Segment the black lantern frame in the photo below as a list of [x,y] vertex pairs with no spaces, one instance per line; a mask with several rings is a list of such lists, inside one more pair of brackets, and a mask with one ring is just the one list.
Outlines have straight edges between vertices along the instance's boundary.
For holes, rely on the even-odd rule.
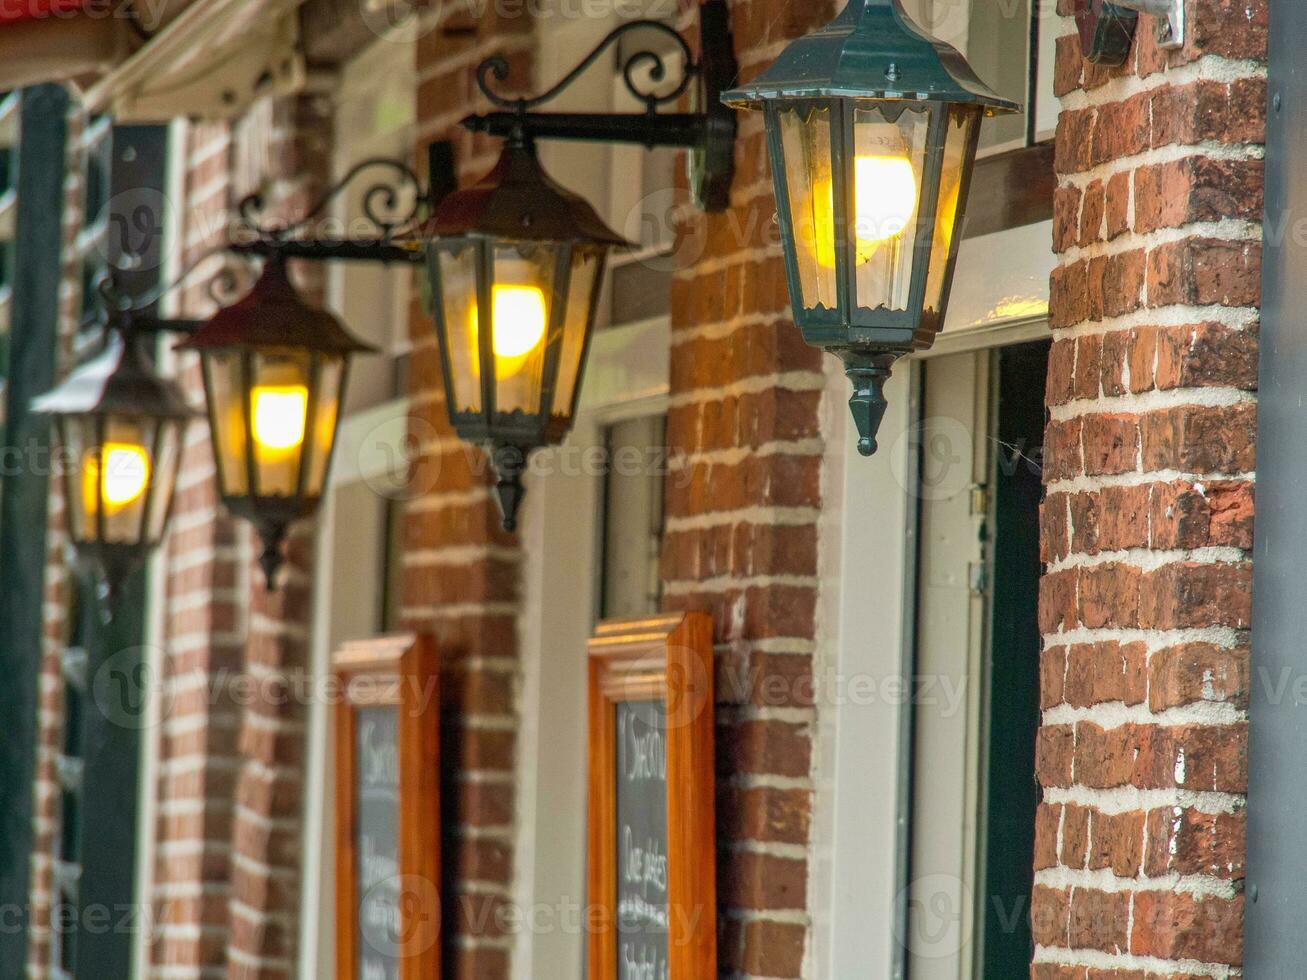
[[[604,224],[589,204],[548,177],[538,163],[532,141],[520,131],[510,138],[496,167],[478,184],[445,197],[432,220],[427,248],[428,272],[450,423],[461,438],[487,447],[496,473],[496,489],[504,527],[513,531],[524,490],[522,478],[528,455],[537,448],[560,442],[571,427],[591,338],[608,250],[630,245]],[[540,293],[541,308],[524,314],[540,316],[540,339],[519,359],[496,350],[501,330],[509,326],[496,320],[511,315],[506,302],[502,310],[498,292],[512,287]],[[501,267],[539,265],[537,282],[509,287]],[[507,377],[506,365],[516,367]]]
[[[178,384],[159,375],[144,348],[144,334],[150,333],[145,308],[117,291],[108,277],[98,286],[106,304],[103,349],[72,371],[56,388],[32,401],[33,413],[51,418],[59,437],[68,533],[79,561],[98,577],[105,618],[110,618],[123,583],[161,542],[170,520],[186,430],[198,412],[190,407]],[[110,488],[113,468],[118,469],[119,487],[116,493]],[[130,493],[122,493],[124,474]]]
[[[549,313],[578,309],[583,299],[571,296],[580,259],[594,266],[595,287],[586,298],[585,338],[569,393],[560,380],[571,362],[560,339],[546,346],[544,409],[503,412],[489,396],[473,411],[454,410],[459,374],[449,359],[449,330],[441,326],[443,370],[453,425],[465,438],[491,446],[506,526],[511,528],[522,492],[521,475],[530,449],[560,440],[569,428],[580,388],[606,250],[626,243],[595,219],[579,230],[550,233],[548,222],[524,229],[520,214],[506,216],[516,230],[493,228],[468,220],[439,222],[444,203],[457,187],[451,143],[430,144],[427,185],[402,161],[379,157],[360,162],[292,224],[262,224],[265,200],[255,193],[240,203],[238,224],[228,250],[282,259],[425,263],[432,297],[442,306],[449,291],[440,274],[439,255],[476,248],[475,266],[489,294],[477,287],[476,308],[493,318],[494,244],[553,250],[555,274],[546,297]],[[691,191],[702,209],[719,212],[729,205],[738,117],[720,98],[738,74],[726,0],[706,0],[699,7],[700,43],[698,57],[678,31],[657,20],[632,20],[617,27],[553,87],[535,97],[506,97],[493,90],[509,77],[509,64],[501,57],[486,58],[476,69],[477,86],[496,111],[467,117],[461,124],[469,130],[508,138],[506,158],[518,170],[534,166],[534,142],[541,138],[689,149]],[[536,112],[560,96],[622,40],[639,33],[656,35],[682,58],[680,76],[671,77],[666,54],[645,46],[624,55],[620,69],[628,90],[643,104],[643,111],[631,113]],[[387,171],[391,181],[374,184],[364,195],[364,208],[376,234],[359,238],[317,238],[305,233],[325,212],[326,204],[363,173]],[[539,173],[539,179],[520,182],[575,213],[590,206]],[[492,369],[477,376],[482,388],[498,384]],[[657,91],[642,88],[636,73],[642,67]],[[683,98],[692,102],[691,111],[674,111]],[[479,350],[477,368],[494,354]]]
[[[994,93],[979,80],[955,48],[930,38],[907,17],[898,0],[851,0],[844,12],[824,28],[791,44],[759,78],[724,95],[727,105],[763,110],[794,319],[807,342],[841,357],[854,390],[850,405],[859,434],[858,451],[871,456],[886,408],[883,390],[895,359],[930,347],[943,324],[957,257],[982,116],[1019,110],[1019,105]],[[897,227],[866,230],[868,223],[885,222],[891,214]],[[901,180],[880,163],[909,168]],[[796,214],[805,208],[809,215],[806,237]]]
[[334,315],[306,304],[290,282],[282,255],[269,257],[261,275],[246,297],[220,311],[177,347],[200,355],[220,495],[229,511],[254,523],[264,544],[260,562],[270,589],[282,560],[282,546],[289,524],[316,512],[328,478],[352,356],[376,350],[352,336]]

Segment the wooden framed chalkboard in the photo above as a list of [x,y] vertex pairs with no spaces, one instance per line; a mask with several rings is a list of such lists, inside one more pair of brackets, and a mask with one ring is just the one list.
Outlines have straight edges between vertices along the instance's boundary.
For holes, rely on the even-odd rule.
[[601,624],[589,644],[589,761],[588,863],[590,918],[588,973],[589,980],[702,980],[716,976],[716,918],[712,639],[710,618],[701,612]]
[[339,698],[336,710],[336,977],[340,980],[440,980],[440,930],[439,689],[436,650],[429,637],[404,634],[348,644],[335,654],[333,668]]

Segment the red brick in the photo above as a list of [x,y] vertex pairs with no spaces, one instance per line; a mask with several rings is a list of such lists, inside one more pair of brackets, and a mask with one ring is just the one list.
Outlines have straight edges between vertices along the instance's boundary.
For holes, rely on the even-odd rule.
[[1163,959],[1185,959],[1208,963],[1239,965],[1242,961],[1243,898],[1198,897],[1190,893],[1167,890],[1138,892],[1135,897],[1134,925],[1129,950],[1136,955],[1157,957]]

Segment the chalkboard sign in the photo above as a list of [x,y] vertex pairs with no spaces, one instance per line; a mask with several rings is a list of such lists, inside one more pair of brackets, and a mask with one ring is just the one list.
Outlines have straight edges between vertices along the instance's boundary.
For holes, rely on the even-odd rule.
[[336,976],[341,980],[438,980],[440,975],[438,674],[434,646],[428,638],[406,634],[349,644],[336,654],[332,667],[340,697],[336,714],[337,841]]
[[588,859],[590,904],[605,913],[592,918],[587,954],[590,980],[699,980],[716,975],[715,835],[713,777],[713,695],[711,621],[704,613],[602,623],[590,642]]
[[618,837],[617,910],[619,940],[617,976],[622,980],[642,980],[668,977],[668,878],[666,720],[665,705],[659,701],[629,701],[616,704],[616,825]]
[[358,896],[357,926],[362,940],[358,945],[358,980],[399,980],[399,939],[401,932],[399,897],[399,815],[400,791],[397,711],[389,707],[359,709],[355,717],[357,786],[355,808],[355,829]]

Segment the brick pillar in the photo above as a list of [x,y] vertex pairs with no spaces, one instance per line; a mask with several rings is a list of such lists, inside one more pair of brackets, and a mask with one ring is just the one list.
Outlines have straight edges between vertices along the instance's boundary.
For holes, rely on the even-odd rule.
[[[275,593],[268,591],[255,557],[262,548],[248,523],[240,527],[248,542],[246,574],[252,585],[244,666],[247,686],[256,696],[243,706],[239,740],[241,763],[236,786],[233,834],[232,889],[227,957],[228,980],[287,980],[296,975],[304,806],[322,803],[303,799],[307,705],[301,695],[308,666],[312,589],[314,523],[300,520],[290,530]],[[313,205],[332,179],[333,105],[325,98],[307,95],[281,98],[259,108],[245,136],[268,166],[257,179],[276,190],[268,201],[277,220],[295,220]],[[320,264],[299,263],[292,273],[307,302],[322,305],[325,268]]]
[[[177,488],[166,556],[164,703],[159,752],[158,817],[153,891],[154,919],[152,976],[214,980],[224,977],[231,888],[231,849],[234,787],[239,760],[237,737],[241,715],[230,685],[242,670],[245,642],[245,605],[250,579],[244,567],[246,555],[237,521],[225,515],[218,496],[207,422],[189,428]],[[187,170],[182,262],[191,263],[221,243],[229,195],[232,140],[227,125],[212,124],[191,128],[185,149]],[[204,281],[198,274],[181,294],[181,316],[204,317],[215,312]],[[197,361],[189,355],[180,362],[181,384],[191,393],[204,391]]]
[[[772,220],[775,208],[761,113],[742,113],[731,209],[716,216],[687,209],[676,252],[686,262],[675,274],[672,298],[671,403],[667,428],[668,450],[686,464],[668,477],[662,568],[667,609],[705,609],[713,613],[719,674],[717,689],[719,964],[722,975],[777,978],[803,977],[811,917],[808,890],[816,710],[810,695],[816,645],[817,545],[821,503],[823,353],[806,345],[793,322],[779,243]],[[766,68],[786,42],[826,24],[835,12],[835,3],[797,4],[778,0],[732,3],[732,22],[743,80]],[[781,679],[790,696],[779,700],[771,682],[766,696],[737,681],[739,677]]]
[[[518,662],[516,627],[520,554],[517,538],[502,531],[484,454],[458,439],[448,425],[435,331],[415,297],[409,394],[412,404],[409,436],[422,455],[413,473],[414,497],[406,503],[402,617],[407,626],[435,634],[442,663],[442,774],[443,840],[441,893],[443,958],[446,977],[503,980],[508,977],[511,944],[505,913],[512,898]],[[516,16],[490,11],[476,17],[454,4],[436,4],[418,42],[418,167],[424,167],[427,141],[454,138],[461,179],[480,178],[496,161],[499,141],[467,135],[457,124],[468,112],[486,108],[473,98],[472,68],[484,57],[501,53],[513,66],[509,84],[529,89],[534,49],[533,22],[520,6]]]
[[1035,980],[1238,975],[1242,944],[1242,897],[1257,339],[1260,266],[1267,3],[1189,0],[1190,36],[1184,51],[1159,52],[1150,17],[1142,17],[1133,60],[1118,71],[1101,70],[1082,61],[1068,0],[1062,0],[1055,84],[1063,105],[1057,135],[1056,252],[1050,315],[1055,338],[1049,372],[1042,542],[1047,569],[1040,589],[1043,723],[1036,762],[1044,800],[1039,810],[1033,907]]

